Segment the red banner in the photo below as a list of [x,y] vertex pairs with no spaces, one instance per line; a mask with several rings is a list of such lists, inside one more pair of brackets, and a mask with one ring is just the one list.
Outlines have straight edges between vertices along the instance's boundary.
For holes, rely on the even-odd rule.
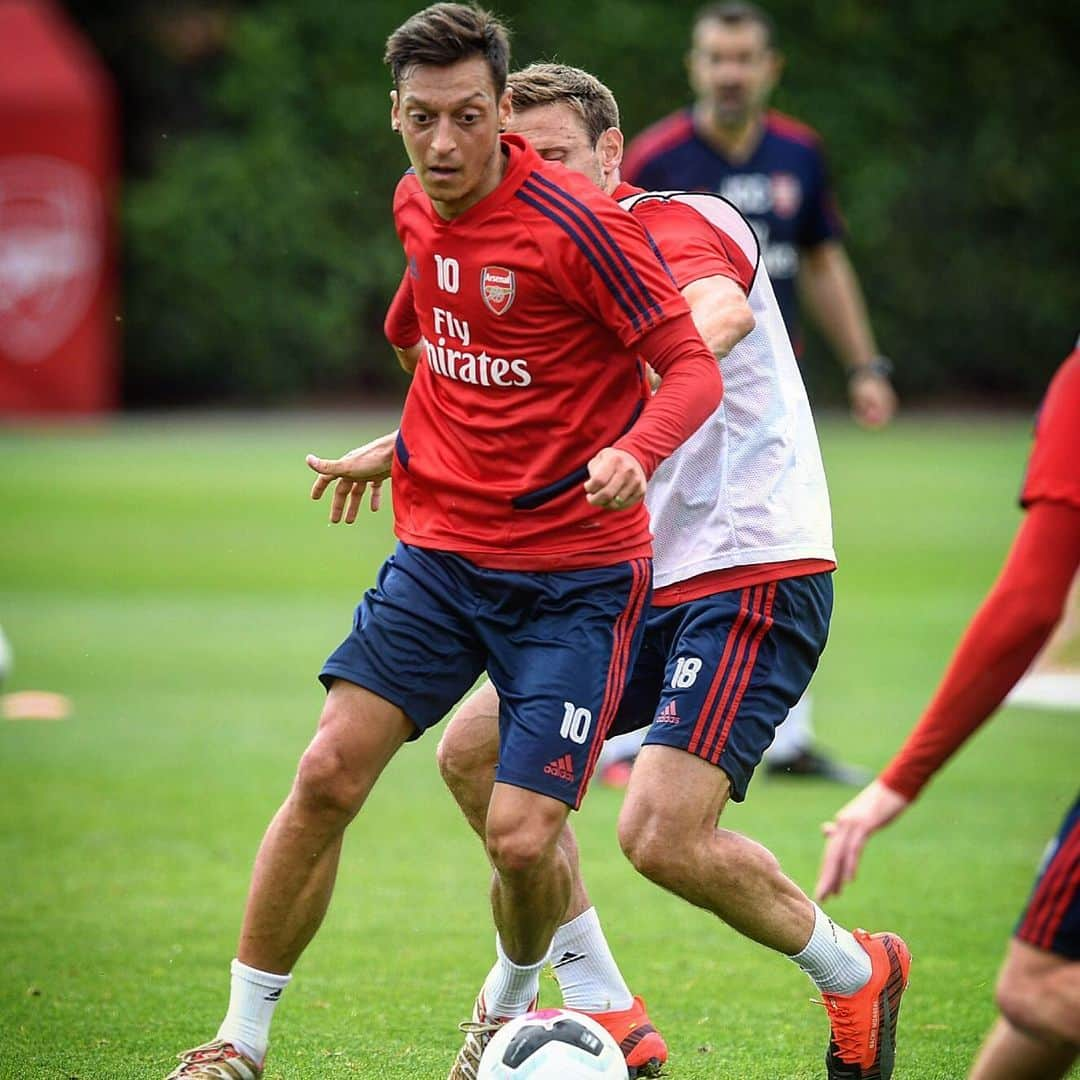
[[99,60],[57,8],[46,0],[0,0],[0,414],[93,413],[114,408],[117,398],[117,338],[112,234],[115,191],[114,102],[111,84]]

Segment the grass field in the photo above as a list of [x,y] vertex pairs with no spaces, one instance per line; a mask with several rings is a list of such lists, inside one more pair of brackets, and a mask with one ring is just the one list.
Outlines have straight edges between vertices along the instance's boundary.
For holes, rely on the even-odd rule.
[[[324,507],[308,502],[305,451],[335,454],[375,433],[380,420],[260,418],[137,421],[92,428],[0,431],[0,618],[17,653],[11,689],[50,689],[71,695],[76,709],[66,722],[0,722],[0,1079],[118,1080],[165,1076],[177,1051],[212,1036],[220,1019],[252,854],[311,732],[323,697],[313,674],[347,630],[353,605],[391,543],[388,515],[366,516],[353,529],[327,527]],[[862,434],[840,419],[822,424],[841,564],[832,640],[815,687],[819,737],[849,760],[881,766],[926,699],[960,630],[994,575],[1020,516],[1014,502],[1027,450],[1028,422],[906,419],[884,434]],[[400,754],[349,834],[332,911],[279,1008],[267,1078],[443,1078],[492,948],[484,859],[439,783],[430,736]],[[1076,792],[1080,723],[1064,713],[1011,710],[986,729],[901,823],[871,844],[859,882],[829,909],[841,922],[902,931],[916,958],[900,1031],[897,1079],[956,1080],[991,1022],[994,974],[1043,847]],[[827,1024],[802,973],[637,877],[616,850],[617,793],[595,788],[577,819],[590,887],[630,984],[645,996],[672,1049],[671,1077],[681,1080],[764,1080],[821,1077]],[[819,825],[847,796],[830,785],[761,779],[724,822],[768,844],[799,883],[812,887],[820,853]]]

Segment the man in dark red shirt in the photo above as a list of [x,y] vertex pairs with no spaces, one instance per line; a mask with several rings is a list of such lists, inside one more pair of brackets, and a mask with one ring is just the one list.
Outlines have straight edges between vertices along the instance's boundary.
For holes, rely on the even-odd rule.
[[[272,1012],[300,955],[317,930],[330,901],[344,831],[397,749],[441,720],[485,669],[505,700],[495,789],[488,812],[487,851],[495,871],[491,907],[511,972],[529,980],[543,964],[571,892],[569,863],[557,842],[570,809],[579,804],[636,657],[651,580],[651,539],[642,498],[651,472],[720,404],[722,381],[684,300],[655,256],[641,227],[587,181],[544,163],[523,140],[499,136],[510,116],[507,33],[480,8],[437,3],[409,19],[388,39],[386,57],[394,78],[392,123],[400,130],[413,170],[400,184],[393,205],[428,352],[405,401],[393,468],[395,529],[400,543],[357,608],[353,630],[321,670],[327,696],[318,732],[302,757],[293,789],[268,829],[257,857],[232,977],[229,1010],[215,1040],[186,1053],[171,1077],[256,1079],[262,1075]],[[665,378],[661,392],[645,401],[641,357]]]
[[[1059,621],[1080,562],[1080,347],[1064,361],[1051,383],[1037,423],[1035,442],[1020,500],[1027,513],[996,583],[972,620],[926,712],[885,771],[825,825],[827,840],[817,891],[820,899],[839,892],[855,875],[863,847],[872,834],[902,814],[934,774],[995,711],[1027,669]],[[1002,1014],[974,1064],[970,1080],[1053,1080],[1066,1074],[1080,1053],[1080,799],[1073,805],[1049,851],[1026,910],[1020,920],[999,978],[997,998]]]

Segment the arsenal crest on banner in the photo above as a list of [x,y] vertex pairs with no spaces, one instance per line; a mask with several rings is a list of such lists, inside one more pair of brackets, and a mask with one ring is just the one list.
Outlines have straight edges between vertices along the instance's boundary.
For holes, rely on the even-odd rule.
[[481,271],[481,292],[484,303],[497,316],[503,315],[510,307],[514,301],[516,289],[516,280],[514,271],[499,266],[486,266]]

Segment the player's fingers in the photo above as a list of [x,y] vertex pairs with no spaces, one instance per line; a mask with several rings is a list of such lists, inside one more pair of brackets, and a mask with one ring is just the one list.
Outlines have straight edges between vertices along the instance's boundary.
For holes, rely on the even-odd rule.
[[340,471],[340,460],[322,459],[312,454],[308,454],[305,459],[307,465],[314,471],[322,474],[337,475]]
[[833,820],[825,823],[822,828],[828,838],[826,842],[816,893],[821,899],[839,893],[847,882],[853,879],[858,860],[860,846],[852,847],[857,841],[849,822]]
[[354,482],[349,493],[348,503],[344,519],[346,524],[354,524],[358,514],[366,484],[360,482]]
[[815,896],[818,901],[823,900],[837,892],[836,856],[834,842],[830,840],[827,844],[824,852],[817,882],[815,888]]
[[340,523],[344,510],[346,502],[353,485],[352,481],[342,478],[336,482],[330,510],[330,523]]
[[378,511],[381,505],[382,481],[377,479],[371,483],[370,488],[369,505],[372,512]]
[[853,831],[849,831],[842,841],[840,875],[841,883],[846,885],[855,879],[865,838]]
[[638,504],[641,500],[643,495],[634,491],[628,492],[624,487],[612,498],[609,505],[612,510],[622,510],[630,508]]
[[590,504],[594,506],[611,509],[617,509],[621,507],[621,504],[615,505],[614,500],[617,496],[619,488],[613,484],[609,484],[600,488],[591,494],[587,495],[587,499]]
[[314,500],[319,500],[333,479],[329,476],[321,475],[317,477],[312,486],[310,496]]
[[598,494],[611,484],[613,471],[610,466],[602,464],[595,466],[591,461],[588,468],[589,475],[584,484],[586,495]]

